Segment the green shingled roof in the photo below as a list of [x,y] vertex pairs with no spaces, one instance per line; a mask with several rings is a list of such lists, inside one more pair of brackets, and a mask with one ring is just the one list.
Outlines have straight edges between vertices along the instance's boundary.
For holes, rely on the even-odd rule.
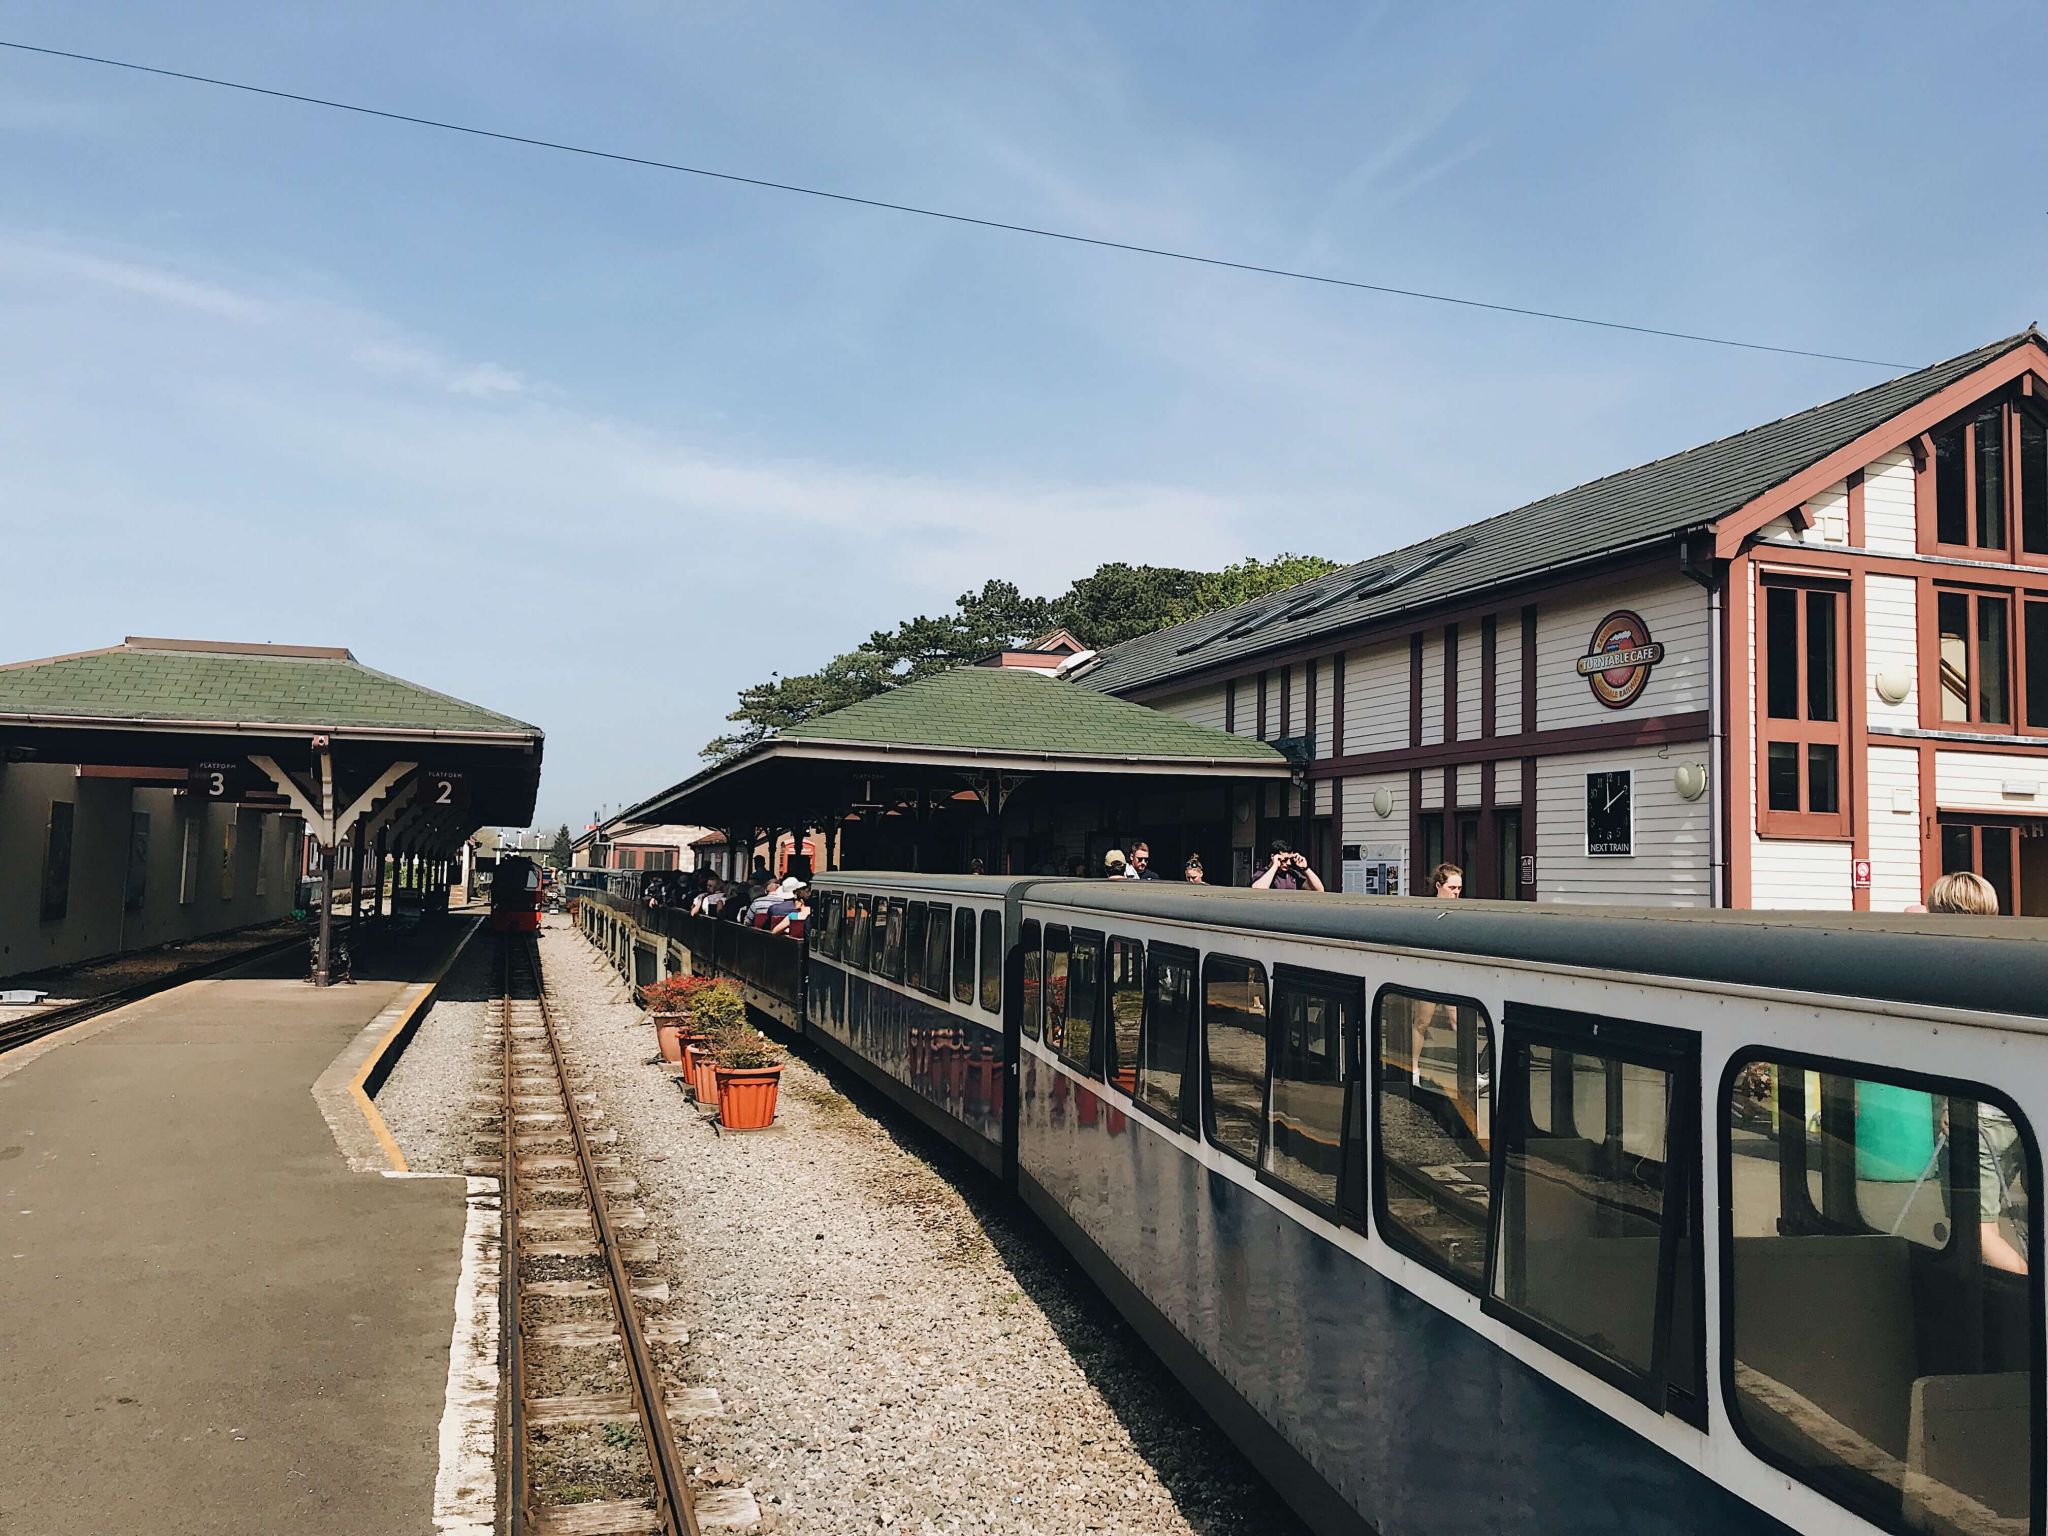
[[540,737],[531,725],[364,666],[345,651],[315,651],[310,648],[177,648],[180,642],[131,640],[123,645],[89,653],[0,666],[0,718],[80,718],[118,722],[202,722],[238,726],[304,726],[373,734],[377,731],[491,733]]
[[1117,693],[1138,690],[1448,600],[1712,524],[1950,384],[2042,335],[2032,329],[1770,423],[1607,476],[1230,609],[1213,613],[1113,646],[1075,679],[1086,687]]
[[1024,669],[967,666],[932,675],[785,730],[779,740],[815,743],[831,742],[1089,757],[1282,762],[1273,746],[1220,731]]

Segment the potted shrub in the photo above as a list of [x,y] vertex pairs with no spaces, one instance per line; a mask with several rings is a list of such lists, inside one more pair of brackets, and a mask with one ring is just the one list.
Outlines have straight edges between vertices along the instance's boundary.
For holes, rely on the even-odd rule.
[[720,1126],[730,1130],[763,1130],[773,1123],[784,1055],[779,1045],[749,1027],[720,1044],[715,1077]]
[[697,1036],[691,1043],[690,1088],[700,1103],[714,1103],[718,1094],[712,1064],[724,1054],[730,1042],[749,1030],[743,997],[737,985],[729,980],[718,980],[692,993],[690,1017]]
[[682,1060],[682,1041],[688,984],[699,978],[671,976],[642,986],[639,990],[640,1001],[648,1011],[648,1021],[655,1025],[660,1052],[664,1060],[679,1065]]

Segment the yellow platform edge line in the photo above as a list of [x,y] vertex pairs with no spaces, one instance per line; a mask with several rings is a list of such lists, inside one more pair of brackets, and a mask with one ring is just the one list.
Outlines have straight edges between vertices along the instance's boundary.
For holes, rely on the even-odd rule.
[[384,1152],[391,1172],[410,1172],[405,1155],[365,1088],[369,1077],[391,1052],[395,1043],[420,1011],[432,1000],[441,982],[482,926],[479,919],[456,944],[438,969],[422,983],[416,983],[414,995],[385,1035],[367,1056],[350,1083],[349,1090],[363,1118]]

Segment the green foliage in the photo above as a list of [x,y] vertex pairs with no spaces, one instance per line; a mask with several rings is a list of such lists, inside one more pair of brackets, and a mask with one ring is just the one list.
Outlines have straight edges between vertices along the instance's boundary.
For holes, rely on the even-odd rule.
[[726,718],[738,728],[706,744],[704,758],[721,760],[782,730],[934,672],[969,663],[1062,626],[1092,649],[1104,648],[1337,569],[1336,563],[1316,556],[1281,554],[1267,561],[1251,558],[1214,572],[1107,562],[1055,600],[1026,596],[1010,581],[990,580],[977,592],[960,594],[951,613],[913,618],[871,634],[863,646],[834,657],[814,674],[771,678],[742,690],[735,710]]
[[747,1069],[781,1065],[786,1055],[781,1047],[757,1030],[747,1028],[721,1039],[715,1047],[716,1062],[721,1067]]
[[729,981],[722,981],[693,993],[689,1003],[690,1021],[695,1028],[712,1038],[715,1051],[722,1053],[725,1041],[748,1030],[745,1003],[738,987]]
[[555,868],[564,869],[571,867],[573,856],[573,839],[566,824],[559,825],[546,861]]

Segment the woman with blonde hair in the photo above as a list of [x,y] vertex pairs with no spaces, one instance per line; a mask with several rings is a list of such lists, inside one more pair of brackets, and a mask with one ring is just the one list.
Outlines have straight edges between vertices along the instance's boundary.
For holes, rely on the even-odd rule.
[[1927,909],[1932,913],[1986,916],[1997,916],[2001,913],[1996,889],[1981,876],[1971,872],[1956,872],[1941,876],[1928,891]]

